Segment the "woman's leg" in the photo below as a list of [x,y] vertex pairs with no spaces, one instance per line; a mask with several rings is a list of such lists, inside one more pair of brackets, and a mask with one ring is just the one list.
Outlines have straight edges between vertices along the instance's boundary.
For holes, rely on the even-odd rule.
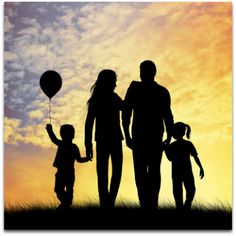
[[110,195],[110,201],[111,207],[113,207],[115,203],[116,198],[119,188],[121,180],[122,170],[123,155],[122,150],[122,141],[120,141],[116,143],[116,144],[112,146],[111,153],[112,168],[112,172],[110,188],[110,192],[109,197]]
[[109,150],[107,146],[100,142],[97,142],[97,166],[96,164],[97,171],[98,189],[99,196],[100,200],[100,203],[101,207],[106,207],[108,203],[108,164],[109,154]]

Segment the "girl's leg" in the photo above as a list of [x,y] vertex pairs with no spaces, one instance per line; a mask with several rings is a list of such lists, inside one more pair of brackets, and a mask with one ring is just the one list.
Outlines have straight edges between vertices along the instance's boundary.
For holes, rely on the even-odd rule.
[[186,209],[190,209],[192,204],[192,202],[194,198],[196,189],[195,187],[194,178],[192,173],[189,173],[189,175],[185,177],[184,181],[184,185],[186,190],[186,200],[184,205]]
[[102,143],[98,142],[97,143],[97,166],[96,164],[97,171],[98,189],[99,194],[100,202],[101,207],[106,207],[108,203],[108,167],[109,151],[108,147]]
[[177,210],[178,209],[182,209],[183,205],[183,194],[182,183],[182,179],[178,176],[172,176],[173,184],[173,193],[175,200]]
[[111,152],[112,170],[112,174],[110,188],[110,192],[109,197],[110,195],[110,201],[111,207],[113,207],[115,203],[116,198],[120,184],[122,172],[122,163],[123,159],[122,148],[122,141],[119,141],[118,143],[113,146]]

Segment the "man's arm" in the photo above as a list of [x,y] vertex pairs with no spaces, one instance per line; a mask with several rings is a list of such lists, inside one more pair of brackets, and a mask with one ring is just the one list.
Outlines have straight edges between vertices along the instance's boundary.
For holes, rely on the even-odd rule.
[[173,115],[171,109],[171,98],[169,93],[167,89],[166,91],[165,98],[166,100],[164,108],[164,121],[167,134],[167,140],[166,138],[165,143],[169,144],[170,143],[172,134],[171,133],[174,121]]
[[168,160],[171,161],[173,160],[173,153],[172,153],[170,145],[168,144],[163,143],[163,149]]
[[132,82],[128,89],[125,97],[124,102],[122,114],[122,123],[124,131],[126,141],[126,145],[131,149],[133,148],[133,144],[129,129],[130,127],[130,122],[132,114],[133,108],[133,94],[132,90],[133,84]]
[[46,127],[47,132],[51,140],[55,145],[59,145],[61,141],[62,140],[57,139],[56,135],[54,134],[52,125],[51,124],[47,124]]

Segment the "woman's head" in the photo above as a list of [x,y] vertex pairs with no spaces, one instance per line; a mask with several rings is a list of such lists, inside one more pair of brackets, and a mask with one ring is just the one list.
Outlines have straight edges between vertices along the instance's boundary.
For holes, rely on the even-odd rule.
[[186,136],[189,140],[190,136],[191,130],[190,126],[182,122],[178,122],[174,124],[173,127],[172,131],[172,135],[175,139],[179,139],[183,137],[186,133]]
[[94,91],[96,90],[102,92],[102,93],[107,92],[113,92],[116,86],[116,82],[117,78],[115,71],[108,69],[103,69],[98,75],[97,79],[95,83],[92,87],[91,89]]

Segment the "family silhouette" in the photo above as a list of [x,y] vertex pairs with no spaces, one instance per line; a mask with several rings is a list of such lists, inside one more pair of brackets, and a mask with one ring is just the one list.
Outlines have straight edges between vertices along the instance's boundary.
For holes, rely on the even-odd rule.
[[[132,150],[135,179],[140,206],[145,209],[156,209],[158,206],[158,199],[161,183],[161,172],[160,170],[163,150],[172,164],[173,193],[177,209],[190,209],[195,193],[195,187],[193,173],[191,165],[190,156],[193,156],[200,169],[200,177],[204,178],[204,171],[195,148],[191,142],[182,138],[186,135],[189,140],[191,130],[189,126],[181,122],[174,123],[174,119],[171,109],[171,98],[167,89],[156,82],[155,78],[157,71],[155,63],[149,60],[145,60],[140,65],[140,77],[141,81],[132,81],[127,90],[124,101],[114,92],[116,86],[117,76],[115,71],[109,69],[105,69],[100,72],[94,84],[91,88],[91,96],[87,103],[87,114],[85,124],[85,137],[86,157],[82,158],[78,146],[72,142],[74,137],[75,131],[72,125],[62,125],[60,129],[61,141],[55,135],[51,124],[47,124],[46,129],[51,140],[58,148],[53,166],[57,168],[54,190],[61,204],[58,208],[63,209],[70,207],[73,200],[73,188],[75,179],[74,168],[74,161],[83,162],[92,161],[93,157],[93,138],[96,142],[96,164],[97,180],[100,205],[103,208],[114,208],[122,176],[122,166],[123,160],[122,141],[124,138],[122,132],[123,127],[124,134],[127,147]],[[108,170],[110,158],[112,166],[111,179],[109,180]],[[186,200],[183,205],[183,183],[186,190]],[[163,137],[166,131],[166,138],[163,142]],[[171,143],[171,137],[177,140]],[[93,129],[95,132],[95,137],[93,137]]]

